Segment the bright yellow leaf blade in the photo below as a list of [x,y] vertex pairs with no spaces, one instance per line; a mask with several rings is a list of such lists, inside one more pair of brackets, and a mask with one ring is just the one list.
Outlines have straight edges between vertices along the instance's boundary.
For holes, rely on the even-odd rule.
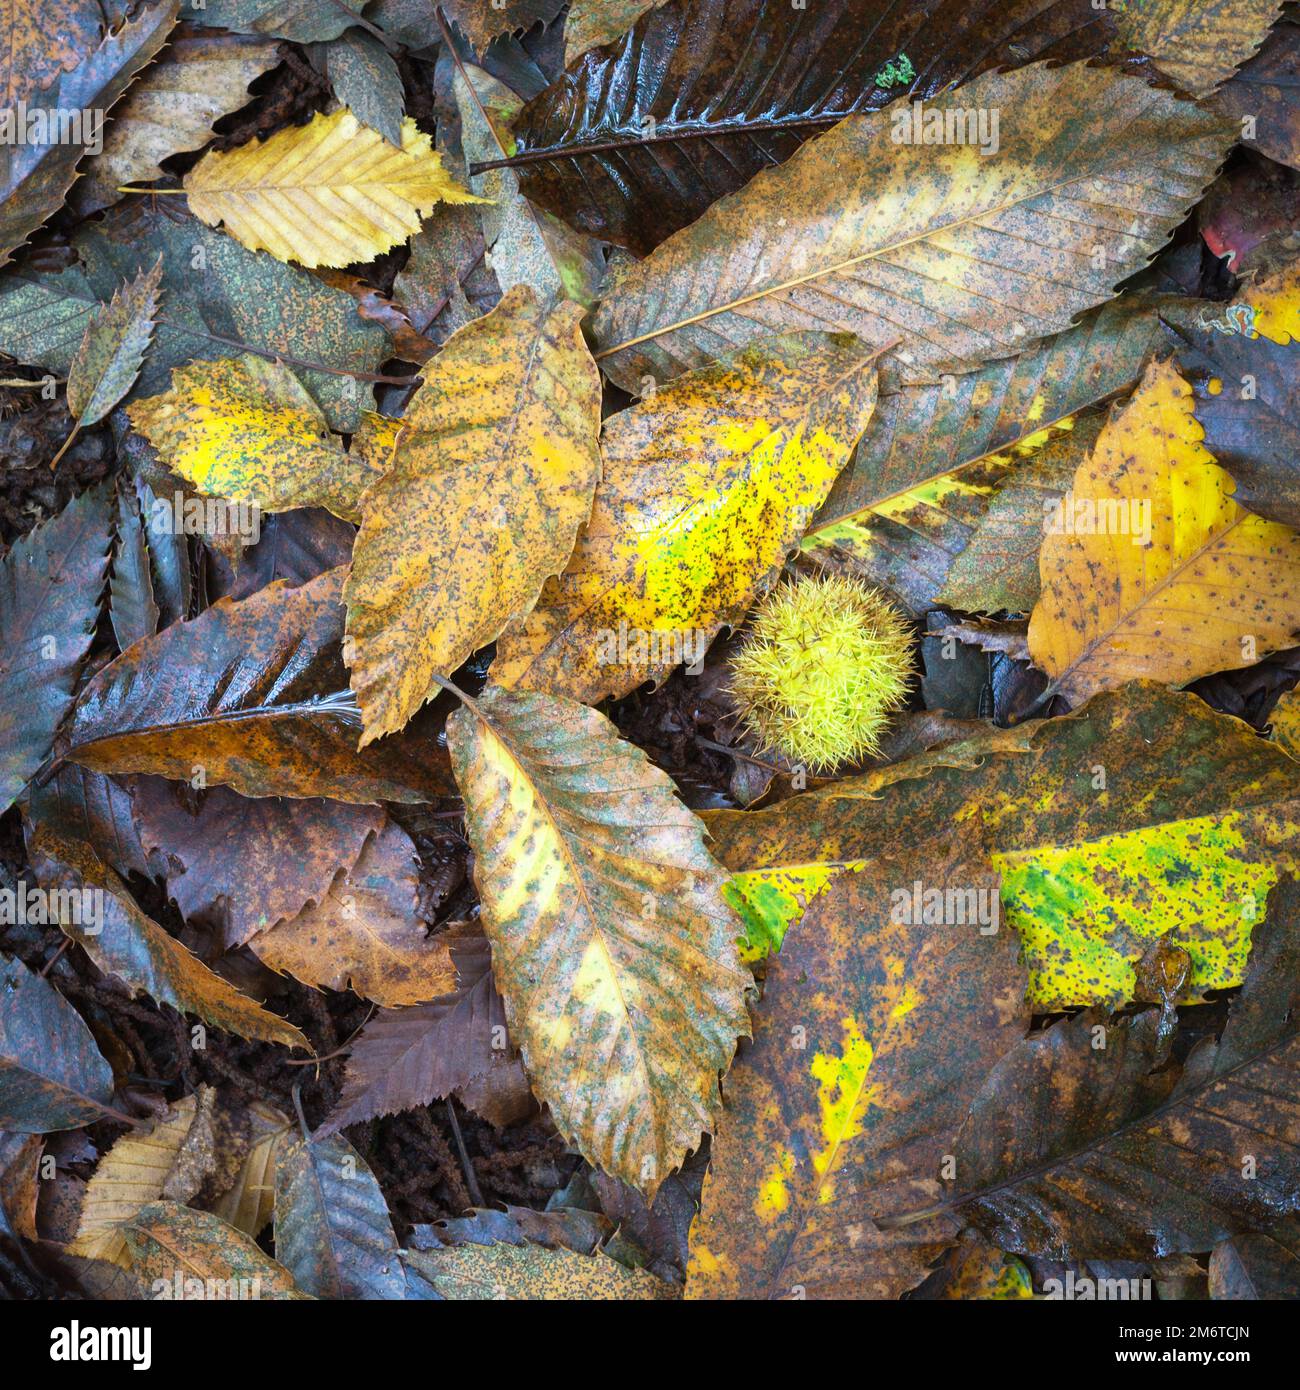
[[[360,521],[360,496],[382,474],[384,459],[379,450],[363,447],[347,452],[330,430],[317,404],[286,366],[247,353],[240,357],[191,364],[174,369],[170,391],[131,403],[127,409],[131,424],[156,448],[167,466],[201,493],[256,505],[267,513],[320,505],[346,520]],[[371,440],[378,432],[371,427],[364,437]]]
[[447,723],[448,745],[465,805],[486,934],[513,1041],[519,1045],[535,1092],[550,1108],[558,1129],[590,1162],[649,1195],[713,1126],[720,1106],[718,1076],[729,1066],[738,1038],[750,1031],[745,1001],[753,980],[740,965],[735,944],[742,925],[720,895],[724,876],[704,847],[701,823],[676,799],[671,781],[597,712],[570,700],[490,688],[473,706],[456,711]]
[[211,227],[220,224],[246,247],[310,267],[336,267],[370,261],[412,236],[437,202],[462,203],[486,201],[462,189],[442,166],[441,157],[410,117],[404,119],[400,152],[344,108],[329,115],[317,115],[308,125],[286,127],[264,142],[251,142],[228,152],[209,152],[183,180],[192,212]]
[[870,419],[877,393],[874,359],[862,345],[841,335],[806,334],[780,337],[680,379],[606,421],[602,437],[604,472],[591,517],[562,576],[547,583],[536,609],[500,641],[492,675],[501,685],[560,693],[591,703],[698,660],[723,625],[735,625],[770,582],[824,499]]
[[564,568],[580,525],[586,520],[599,473],[600,380],[578,326],[582,309],[566,301],[548,311],[527,287],[517,285],[492,312],[455,333],[426,370],[424,384],[413,397],[385,475],[365,494],[363,519],[344,596],[348,609],[344,655],[366,727],[362,744],[401,728],[436,690],[435,674],[448,676],[468,657],[533,608],[544,581]]
[[1180,684],[1212,672],[1251,665],[1270,650],[1290,646],[1300,634],[1300,534],[1247,512],[1232,499],[1234,484],[1202,445],[1203,431],[1193,415],[1193,393],[1171,362],[1152,363],[1131,401],[1112,415],[1089,458],[1081,465],[1039,554],[1042,594],[1030,619],[1030,654],[1072,703],[1139,677]]

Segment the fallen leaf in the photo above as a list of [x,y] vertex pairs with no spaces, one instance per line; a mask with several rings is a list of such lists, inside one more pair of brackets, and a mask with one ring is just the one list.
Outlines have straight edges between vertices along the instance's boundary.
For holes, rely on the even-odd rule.
[[999,925],[997,876],[970,837],[958,837],[949,849],[877,860],[870,868],[843,876],[817,899],[770,968],[751,1046],[741,1054],[726,1083],[726,1103],[692,1233],[687,1298],[896,1298],[919,1282],[959,1229],[949,1219],[885,1237],[873,1219],[900,1206],[921,1206],[945,1191],[945,1163],[967,1107],[991,1066],[1026,1031],[1025,978],[1014,933]]
[[[873,0],[821,0],[811,8],[776,0],[645,0],[638,4],[571,6],[566,33],[569,64],[575,62],[575,22],[583,45],[592,22],[610,26],[610,46],[593,53],[527,104],[513,128],[519,146],[513,160],[526,195],[582,230],[645,255],[672,233],[694,221],[722,196],[738,191],[761,171],[783,162],[805,142],[852,113],[876,110],[905,95],[925,101],[990,69],[1019,67],[1038,59],[1077,60],[1103,53],[1115,37],[1113,17],[1087,0],[922,0],[896,7]],[[641,18],[628,33],[628,13]]]
[[87,323],[86,332],[70,366],[67,387],[68,407],[76,425],[84,427],[99,423],[134,385],[152,337],[157,313],[162,266],[161,256],[152,268],[115,292],[111,301],[94,312]]
[[212,1214],[162,1200],[143,1207],[124,1227],[134,1270],[151,1287],[153,1299],[229,1299],[294,1300],[309,1297],[297,1289],[289,1272],[259,1249],[250,1238]]
[[93,678],[82,692],[69,730],[68,758],[106,773],[147,772],[188,781],[201,766],[206,784],[226,783],[247,796],[330,796],[355,802],[416,802],[452,792],[446,755],[423,724],[357,753],[361,717],[347,692],[347,674],[342,662],[344,570],[334,569],[299,587],[274,582],[244,600],[222,600],[189,622],[176,624],[132,647]]
[[0,1129],[22,1133],[42,1133],[75,1129],[103,1118],[113,1094],[113,1074],[82,1018],[45,979],[7,957],[0,957]]
[[519,1299],[554,1301],[636,1301],[674,1299],[679,1295],[673,1287],[646,1271],[629,1269],[601,1252],[586,1257],[564,1248],[551,1249],[534,1245],[470,1245],[441,1250],[406,1251],[405,1259],[430,1281],[440,1296],[453,1301]]
[[270,513],[308,506],[323,506],[349,522],[361,520],[360,495],[383,475],[382,466],[364,449],[344,450],[341,440],[330,432],[321,408],[284,364],[248,354],[222,361],[175,368],[170,391],[131,403],[127,413],[132,425],[157,449],[165,465],[204,494],[250,503]]
[[244,1037],[312,1050],[305,1036],[289,1022],[267,1011],[207,967],[136,906],[126,885],[85,846],[61,839],[49,830],[40,830],[29,847],[38,880],[48,893],[79,894],[84,903],[87,891],[97,896],[99,919],[59,922],[65,934],[84,948],[98,968],[124,982],[135,996],[144,992],[159,1003],[200,1018],[213,1027]]
[[492,945],[494,976],[537,1097],[549,1106],[558,1129],[590,1162],[651,1196],[714,1122],[720,1102],[717,1079],[749,1025],[745,1003],[751,984],[735,953],[739,924],[721,897],[722,876],[704,847],[700,824],[675,798],[671,782],[598,713],[567,699],[490,689],[471,706],[456,711],[448,722],[448,744],[464,801],[485,930]]
[[[161,161],[177,153],[200,148],[212,138],[212,124],[249,101],[248,85],[279,62],[275,43],[241,34],[216,34],[177,27],[165,47],[116,108],[104,134],[102,152],[88,159],[83,176],[74,187],[71,200],[78,210],[87,214],[119,201],[118,187],[164,178]],[[207,11],[195,11],[194,18],[203,19]]]
[[870,419],[876,400],[875,358],[855,341],[830,334],[782,336],[673,382],[605,421],[601,442],[604,469],[592,512],[564,573],[544,586],[537,608],[501,639],[492,674],[497,683],[591,700],[627,693],[647,679],[660,679],[679,664],[702,661],[704,650],[724,625],[736,626],[753,602],[770,585]]
[[365,725],[362,744],[400,729],[438,689],[434,676],[449,677],[463,661],[532,609],[545,580],[563,569],[578,529],[588,517],[601,466],[597,443],[600,411],[600,380],[578,328],[580,309],[565,303],[548,312],[531,291],[510,291],[496,308],[452,337],[429,368],[407,411],[387,472],[368,491],[344,596],[349,609],[344,653]]
[[405,1285],[402,1264],[384,1196],[370,1168],[347,1140],[338,1135],[322,1140],[301,1139],[285,1145],[278,1151],[275,1174],[275,1246],[277,1255],[301,1289],[317,1297],[335,1299],[402,1299]]
[[1258,49],[1281,10],[1283,0],[1145,0],[1140,4],[1127,5],[1119,12],[1117,21],[1121,37],[1135,50],[1152,55],[1160,69],[1174,79],[1179,87],[1198,97],[1211,93]]
[[192,213],[211,227],[220,224],[250,250],[265,249],[278,260],[312,266],[341,266],[371,260],[411,237],[436,202],[468,203],[481,200],[460,188],[443,168],[441,158],[410,117],[403,120],[401,153],[396,153],[379,133],[363,125],[344,107],[331,115],[317,114],[307,126],[284,128],[262,143],[244,145],[226,153],[210,152],[183,179]]
[[910,371],[970,370],[1065,328],[1079,312],[1110,298],[1116,283],[1143,266],[1211,180],[1233,133],[1226,121],[1131,77],[1079,64],[1053,68],[1039,64],[1008,73],[990,73],[926,103],[921,127],[968,112],[1015,111],[994,141],[988,118],[985,145],[917,143],[918,108],[904,103],[885,111],[848,117],[776,169],[765,171],[613,280],[591,320],[598,362],[615,383],[635,392],[646,375],[663,382],[716,355],[719,344],[742,346],[767,333],[834,324],[879,349],[901,340],[900,363]]
[[1090,456],[1081,465],[1039,555],[1042,592],[1031,619],[1029,641],[1034,661],[1052,677],[1054,688],[1073,703],[1137,677],[1181,683],[1217,671],[1252,665],[1266,651],[1294,644],[1300,630],[1300,534],[1249,513],[1234,501],[1232,481],[1201,444],[1202,431],[1193,414],[1192,390],[1168,362],[1151,364],[1130,403],[1114,411]]
[[98,620],[110,542],[109,491],[102,486],[73,500],[59,513],[13,544],[0,565],[0,629],[5,633],[0,672],[0,808],[7,809],[48,756],[57,730],[72,703],[72,692]]

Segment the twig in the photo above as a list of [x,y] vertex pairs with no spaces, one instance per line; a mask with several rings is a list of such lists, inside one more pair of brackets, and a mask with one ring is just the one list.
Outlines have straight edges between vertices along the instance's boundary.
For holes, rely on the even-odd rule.
[[485,1203],[477,1180],[477,1176],[467,1151],[452,1101],[448,1097],[444,1102],[450,1121],[463,1169],[467,1187],[474,1207],[482,1207]]

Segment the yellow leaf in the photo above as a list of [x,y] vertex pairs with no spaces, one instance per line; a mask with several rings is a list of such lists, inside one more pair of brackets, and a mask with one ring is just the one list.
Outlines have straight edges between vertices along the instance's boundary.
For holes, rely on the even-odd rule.
[[1300,535],[1246,511],[1233,500],[1234,483],[1202,446],[1203,430],[1194,418],[1192,390],[1170,362],[1152,364],[1130,402],[1113,413],[1089,458],[1080,467],[1040,553],[1042,593],[1030,623],[1030,654],[1072,703],[1139,677],[1181,684],[1208,673],[1251,665],[1268,651],[1293,644],[1300,633]]
[[341,870],[320,903],[310,903],[296,916],[259,933],[249,945],[265,965],[314,986],[340,990],[351,988],[358,994],[388,1008],[428,1001],[456,989],[457,977],[445,937],[429,938],[418,916],[409,838],[395,823],[389,822],[366,842],[353,868]]
[[1151,55],[1158,67],[1183,89],[1200,98],[1211,93],[1259,48],[1281,9],[1282,0],[1129,0],[1129,4],[1116,6],[1118,32],[1131,49]]
[[318,114],[307,126],[288,126],[264,142],[251,142],[228,152],[209,152],[183,180],[192,212],[210,226],[224,223],[226,230],[250,250],[266,250],[281,261],[332,267],[371,261],[417,232],[421,221],[438,202],[461,203],[486,201],[460,188],[442,166],[441,157],[409,116],[403,122],[400,152],[344,108],[328,115]]
[[129,1132],[119,1138],[100,1161],[85,1190],[77,1234],[68,1252],[85,1258],[105,1260],[125,1268],[131,1267],[123,1226],[147,1204],[160,1198],[196,1117],[196,1095],[185,1096],[146,1133]]
[[280,1146],[294,1139],[295,1131],[287,1117],[266,1103],[255,1100],[249,1103],[247,1112],[252,1133],[249,1149],[232,1185],[208,1205],[213,1214],[255,1240],[271,1219],[274,1203],[274,1172]]
[[1292,689],[1281,696],[1271,715],[1271,739],[1296,760],[1300,762],[1300,691]]
[[436,690],[435,674],[448,676],[470,655],[531,609],[545,580],[563,569],[579,526],[587,519],[599,471],[600,378],[579,331],[580,307],[566,302],[548,311],[526,287],[517,286],[491,312],[455,333],[430,364],[410,406],[386,473],[364,496],[364,516],[344,594],[348,609],[344,655],[364,721],[362,744],[401,728]]
[[448,720],[448,746],[462,794],[495,979],[504,1001],[511,1039],[520,1046],[531,1083],[561,1132],[590,1162],[653,1197],[660,1183],[713,1125],[720,1105],[718,1081],[749,1025],[745,1002],[753,980],[739,964],[735,943],[742,926],[721,896],[723,875],[704,847],[701,824],[677,799],[671,782],[597,712],[570,700],[492,689]]
[[1296,258],[1272,274],[1246,284],[1239,298],[1254,310],[1252,325],[1254,332],[1280,345],[1300,342],[1300,258]]
[[247,353],[240,357],[191,364],[174,369],[169,392],[133,402],[127,409],[130,422],[157,449],[165,464],[203,494],[255,504],[267,513],[307,506],[323,506],[346,520],[359,521],[361,492],[383,473],[382,449],[370,441],[383,439],[381,426],[366,426],[364,447],[348,452],[330,431],[319,407],[292,372],[282,364]]
[[561,693],[592,703],[697,660],[723,625],[735,625],[772,580],[821,503],[871,417],[877,391],[874,359],[857,340],[838,335],[809,334],[780,337],[673,382],[605,422],[602,440],[604,471],[591,516],[563,575],[547,583],[536,609],[500,641],[492,677],[502,685]]

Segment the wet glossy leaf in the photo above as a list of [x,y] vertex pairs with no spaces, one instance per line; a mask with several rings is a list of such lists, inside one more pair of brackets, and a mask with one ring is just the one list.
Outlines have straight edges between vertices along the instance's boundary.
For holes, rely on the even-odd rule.
[[100,1119],[113,1094],[113,1073],[79,1014],[44,978],[27,970],[19,961],[0,956],[0,1128],[25,1134],[74,1129]]
[[[617,273],[591,322],[599,362],[615,382],[635,392],[646,375],[663,381],[765,333],[835,324],[879,349],[901,342],[897,360],[907,371],[968,370],[1064,329],[1079,312],[1110,298],[1117,282],[1144,265],[1211,179],[1234,132],[1226,121],[1131,77],[1078,64],[1054,68],[1040,64],[1008,73],[990,73],[919,108],[904,102],[882,112],[852,116],[718,204],[639,263]],[[966,143],[925,144],[926,121],[934,135],[958,112],[985,112],[984,144],[963,113]],[[1006,112],[994,141],[991,112]]]
[[370,1168],[342,1135],[320,1140],[299,1139],[282,1147],[277,1157],[275,1181],[275,1247],[278,1256],[301,1289],[323,1299],[402,1299],[405,1285],[398,1248],[384,1196]]
[[[1285,882],[1270,897],[1268,921],[1256,929],[1249,974],[1219,1036],[1202,1037],[1182,1063],[1168,1064],[1169,1047],[1154,1011],[1107,1024],[1103,1014],[1083,1013],[1015,1046],[991,1071],[971,1106],[954,1150],[957,1192],[945,1208],[973,1220],[1000,1249],[1061,1259],[1086,1253],[1095,1258],[1142,1258],[1182,1251],[1202,1251],[1233,1234],[1266,1228],[1292,1210],[1297,1177],[1295,1075],[1300,1065],[1300,1036],[1294,1019],[1300,903],[1293,882]],[[902,1209],[889,1224],[921,1218]]]
[[312,1050],[298,1028],[264,1009],[212,971],[172,936],[139,909],[125,884],[87,848],[44,829],[38,832],[30,848],[36,875],[46,891],[80,895],[84,903],[88,891],[97,896],[100,921],[93,917],[59,923],[66,935],[82,946],[100,969],[124,982],[132,994],[146,993],[157,1002],[198,1017],[214,1027],[241,1036]]
[[950,835],[955,824],[983,823],[1002,877],[1004,914],[1023,941],[1030,975],[1030,1000],[1041,1012],[1100,1002],[1118,1005],[1135,997],[1135,965],[1152,939],[1169,931],[1193,959],[1187,998],[1241,983],[1252,926],[1262,919],[1265,899],[1280,872],[1300,872],[1295,846],[1300,814],[1300,768],[1238,721],[1213,712],[1195,697],[1144,682],[1098,696],[1072,716],[950,743],[904,762],[840,782],[757,813],[705,812],[716,854],[734,875],[725,892],[757,940],[776,940],[845,866],[873,862],[895,846],[900,825],[916,847]]
[[704,848],[699,822],[676,800],[671,782],[598,713],[572,701],[532,694],[490,690],[472,707],[455,711],[448,723],[448,742],[463,797],[485,927],[511,1030],[539,1099],[550,1106],[556,1125],[590,1162],[652,1196],[662,1181],[713,1125],[719,1104],[717,1075],[728,1066],[738,1037],[749,1032],[745,1001],[751,982],[735,954],[739,923],[721,898],[721,874]]
[[[7,140],[0,152],[0,266],[8,262],[16,249],[59,208],[76,178],[77,164],[94,138],[94,130],[84,125],[113,106],[136,75],[162,46],[176,18],[179,0],[165,0],[105,34],[102,41],[69,70],[57,65],[52,81],[40,91],[29,91],[19,117],[26,137],[30,116],[43,115],[41,139]],[[65,116],[64,129],[82,129],[82,140],[59,138],[59,112],[73,112],[81,118],[76,127],[69,127]],[[11,39],[36,27],[28,23],[10,23]]]
[[[755,1021],[754,1044],[743,1052],[725,1083],[726,1102],[691,1239],[688,1298],[896,1297],[917,1284],[958,1230],[950,1218],[882,1236],[873,1220],[883,1212],[926,1204],[945,1190],[944,1162],[969,1103],[991,1065],[1023,1036],[1030,1017],[1024,1002],[1025,977],[1014,934],[997,920],[997,877],[976,845],[959,839],[951,852],[935,846],[919,855],[899,854],[842,877],[817,900],[773,963]],[[960,920],[942,914],[946,896],[962,904]],[[937,921],[930,908],[935,893],[941,906]]]
[[[1085,0],[925,0],[903,6],[880,0],[831,0],[798,7],[781,0],[673,0],[661,6],[587,6],[613,27],[609,47],[592,52],[526,107],[515,127],[524,193],[584,230],[644,254],[763,170],[784,161],[808,138],[820,134],[850,113],[876,110],[905,95],[926,99],[994,67],[1016,67],[1040,59],[1080,59],[1102,53],[1114,37],[1111,17]],[[629,11],[648,10],[629,34],[617,20]],[[566,32],[573,58],[575,14],[572,6]]]
[[207,784],[224,783],[249,796],[331,796],[356,802],[425,800],[451,790],[446,759],[431,731],[420,726],[357,753],[361,719],[347,692],[342,656],[344,571],[336,568],[297,588],[275,582],[245,600],[221,600],[191,622],[177,624],[140,643],[97,674],[82,693],[70,728],[69,758],[106,773],[149,772],[189,781],[201,765]]
[[109,491],[102,486],[75,499],[55,517],[38,526],[14,544],[0,563],[0,627],[6,638],[0,657],[0,807],[7,808],[50,753],[54,736],[72,702],[72,692],[98,618],[110,543]]

